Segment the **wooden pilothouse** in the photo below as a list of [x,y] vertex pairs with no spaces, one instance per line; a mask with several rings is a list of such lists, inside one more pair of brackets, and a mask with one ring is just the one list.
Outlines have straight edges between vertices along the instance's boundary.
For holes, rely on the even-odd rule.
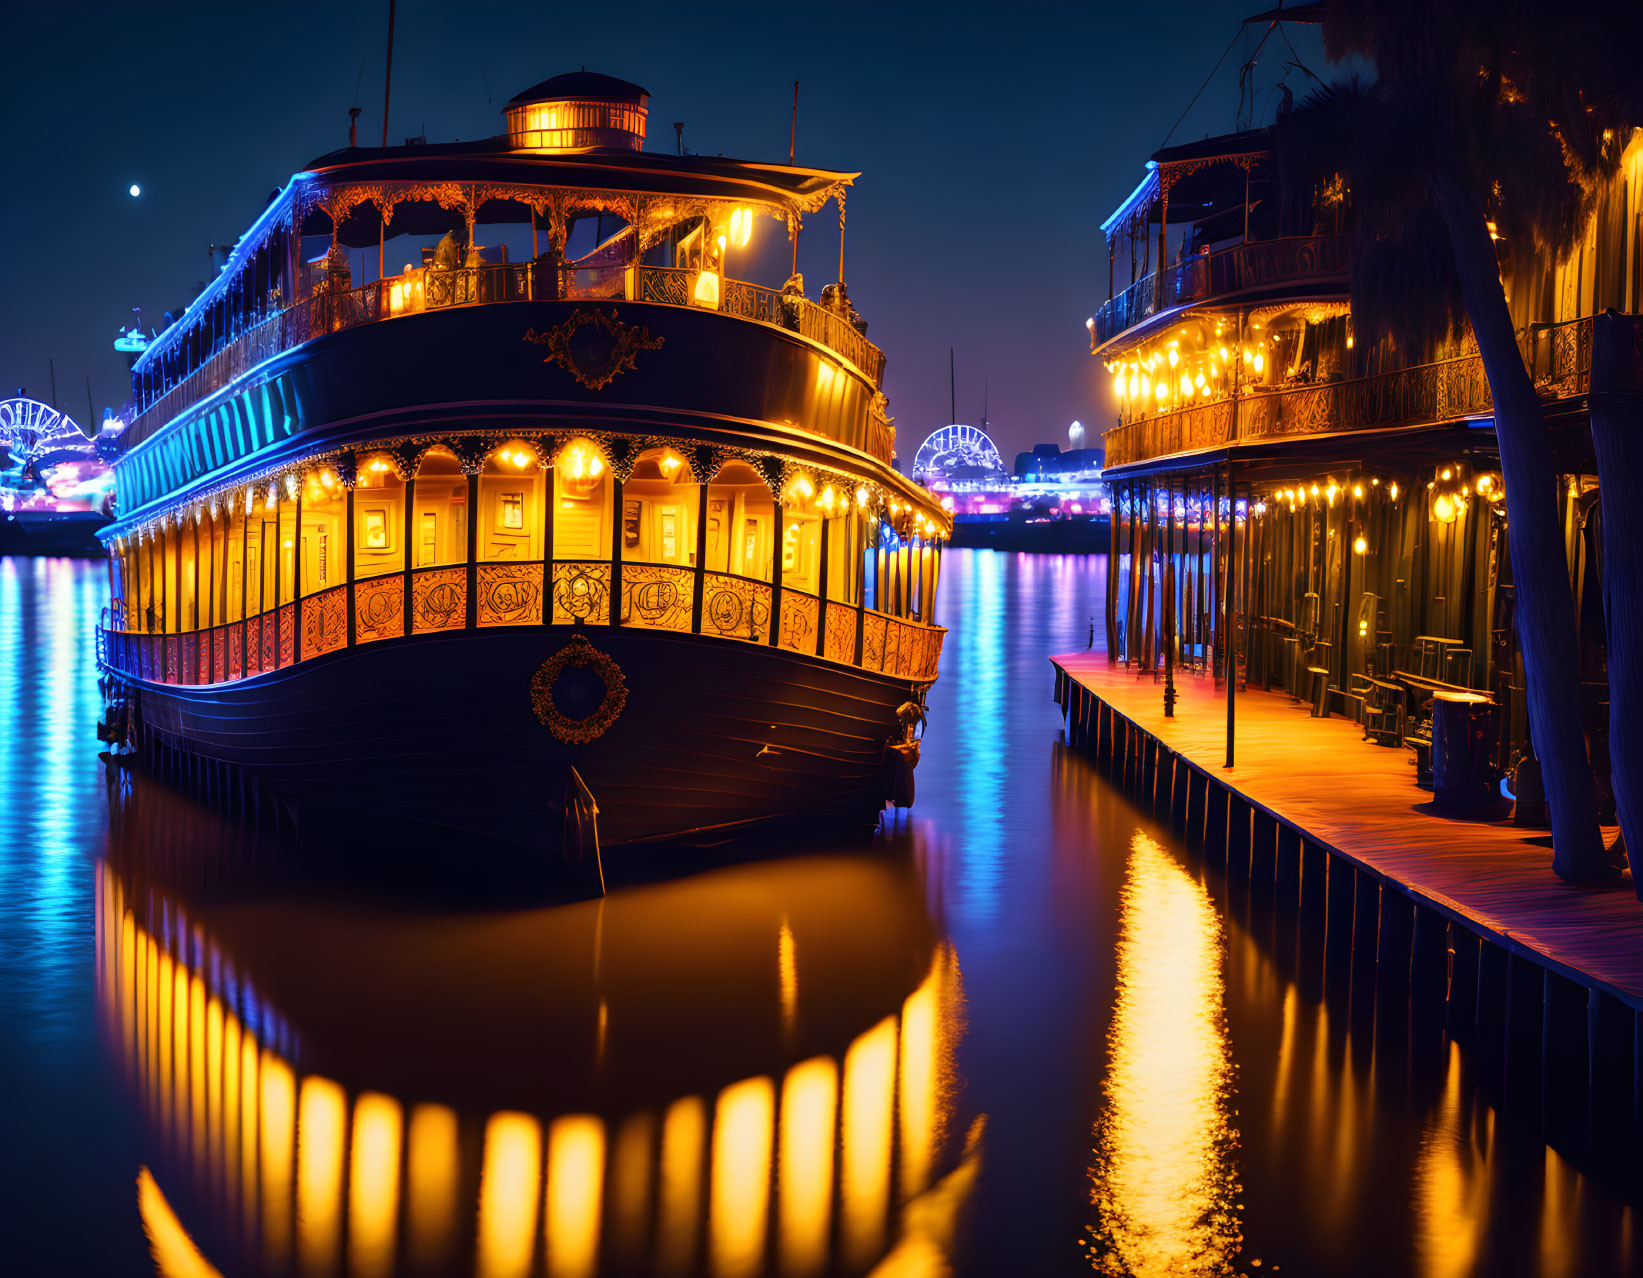
[[115,596],[101,641],[116,703],[109,734],[251,785],[262,803],[390,814],[575,854],[596,839],[605,845],[696,836],[787,815],[870,823],[887,800],[910,803],[914,737],[945,633],[932,620],[947,513],[893,468],[895,435],[881,387],[884,361],[840,281],[812,301],[796,271],[779,289],[735,279],[728,267],[754,264],[756,222],[773,217],[794,237],[804,216],[839,204],[856,174],[642,150],[649,94],[626,82],[581,72],[535,85],[507,106],[508,133],[484,142],[338,150],[295,175],[236,245],[224,270],[138,360],[116,471],[118,518],[106,531]]

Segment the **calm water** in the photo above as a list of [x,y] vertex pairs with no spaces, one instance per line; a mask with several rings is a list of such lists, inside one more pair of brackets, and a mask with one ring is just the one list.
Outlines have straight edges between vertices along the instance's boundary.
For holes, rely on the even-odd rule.
[[1635,1271],[1638,1187],[1613,1172],[1579,1167],[1545,1146],[1529,1116],[1494,1109],[1466,1056],[1443,1042],[1416,1051],[1394,1017],[1364,1018],[1319,976],[1294,928],[1210,876],[1079,758],[1062,753],[1047,653],[1083,645],[1100,604],[1104,562],[962,552],[947,555],[942,620],[951,627],[912,815],[867,848],[824,848],[616,890],[605,902],[522,909],[377,894],[294,879],[279,851],[148,781],[106,781],[93,731],[99,705],[89,640],[104,582],[96,565],[0,559],[0,1273],[210,1273],[334,1274],[445,1273],[982,1274],[1592,1275]]

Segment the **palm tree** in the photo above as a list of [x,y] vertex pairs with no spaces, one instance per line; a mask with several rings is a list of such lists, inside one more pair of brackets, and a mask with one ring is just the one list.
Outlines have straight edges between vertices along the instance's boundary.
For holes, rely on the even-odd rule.
[[1575,619],[1554,484],[1556,469],[1540,402],[1518,346],[1502,281],[1502,268],[1566,253],[1584,227],[1601,180],[1615,172],[1635,95],[1636,73],[1620,54],[1639,45],[1617,27],[1640,25],[1636,13],[1602,6],[1468,0],[1328,0],[1322,20],[1330,59],[1364,58],[1375,68],[1372,83],[1350,80],[1318,91],[1280,123],[1285,166],[1320,180],[1341,176],[1349,189],[1358,230],[1353,290],[1354,322],[1360,333],[1388,334],[1403,351],[1426,350],[1469,324],[1491,389],[1508,513],[1517,630],[1526,670],[1529,720],[1553,820],[1553,870],[1565,880],[1591,882],[1613,878],[1598,828],[1593,778],[1577,708],[1581,693]]

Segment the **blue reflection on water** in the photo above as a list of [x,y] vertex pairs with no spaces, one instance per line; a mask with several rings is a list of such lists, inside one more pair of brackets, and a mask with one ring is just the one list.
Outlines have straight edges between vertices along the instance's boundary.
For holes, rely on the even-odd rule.
[[103,601],[104,583],[99,565],[69,560],[0,558],[0,850],[0,905],[7,922],[0,934],[0,967],[10,978],[0,984],[0,1005],[9,1020],[18,1016],[24,1033],[45,1038],[78,1032],[76,1000],[87,996],[90,974],[84,961],[85,935],[92,909],[90,853],[101,844],[96,810],[102,789],[94,739],[98,706],[93,629]]

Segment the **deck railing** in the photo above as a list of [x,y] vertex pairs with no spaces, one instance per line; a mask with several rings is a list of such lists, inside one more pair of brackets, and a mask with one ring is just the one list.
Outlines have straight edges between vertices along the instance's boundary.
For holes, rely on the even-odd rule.
[[438,270],[423,268],[346,290],[319,286],[310,297],[272,314],[230,341],[193,372],[142,407],[127,405],[126,447],[146,438],[194,403],[229,385],[262,361],[318,336],[385,319],[452,307],[553,299],[617,299],[709,310],[796,333],[848,362],[877,389],[882,383],[885,355],[845,318],[806,299],[736,280],[723,279],[718,307],[705,307],[693,300],[696,272],[673,268],[608,266],[549,270],[534,262]]
[[[1125,423],[1104,433],[1107,468],[1248,442],[1442,422],[1489,415],[1494,410],[1488,381],[1479,356],[1472,355],[1346,381],[1249,394]],[[1559,399],[1585,393],[1589,372],[1591,323],[1590,318],[1531,329],[1523,344],[1525,358],[1542,398]]]
[[[760,580],[672,565],[556,560],[488,563],[475,566],[472,592],[467,565],[398,571],[331,587],[233,622],[177,634],[146,634],[123,629],[106,609],[98,630],[98,659],[103,668],[135,678],[174,685],[211,685],[269,672],[347,648],[386,640],[465,629],[612,624],[611,585],[615,570],[621,574],[615,625],[698,635],[772,646],[916,682],[934,681],[946,629]],[[703,607],[693,606],[699,589]],[[772,630],[773,604],[779,613]]]
[[1345,235],[1295,236],[1247,243],[1214,254],[1199,254],[1143,277],[1104,304],[1096,314],[1092,340],[1097,347],[1153,315],[1184,304],[1231,296],[1284,284],[1347,280],[1350,237]]

